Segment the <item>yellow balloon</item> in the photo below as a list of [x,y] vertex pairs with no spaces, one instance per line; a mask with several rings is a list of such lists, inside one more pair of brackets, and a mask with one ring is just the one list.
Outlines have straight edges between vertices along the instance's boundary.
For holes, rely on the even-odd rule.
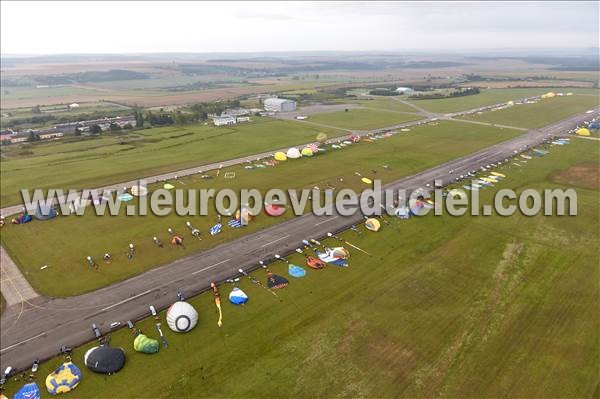
[[590,131],[586,128],[581,128],[576,131],[576,133],[577,135],[582,136],[590,136]]

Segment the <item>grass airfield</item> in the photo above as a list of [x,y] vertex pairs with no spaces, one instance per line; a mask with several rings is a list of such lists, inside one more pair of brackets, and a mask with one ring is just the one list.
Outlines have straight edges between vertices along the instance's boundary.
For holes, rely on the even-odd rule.
[[351,108],[353,109],[315,114],[310,116],[310,121],[313,122],[336,127],[355,130],[366,130],[382,128],[392,126],[411,121],[422,119],[422,117],[418,115],[410,113],[403,113],[385,109],[369,108]]
[[[85,216],[62,216],[47,222],[35,221],[25,225],[6,225],[1,232],[2,244],[33,286],[39,293],[50,296],[68,296],[90,291],[135,275],[155,267],[244,235],[282,220],[259,215],[254,223],[244,229],[231,229],[225,226],[219,235],[211,237],[207,230],[216,223],[216,213],[203,217],[179,217],[174,214],[164,217],[151,215],[143,217],[127,217],[123,206],[119,217],[98,217],[88,208]],[[419,126],[395,136],[370,143],[363,142],[340,150],[332,150],[312,158],[287,161],[273,168],[247,170],[241,167],[223,169],[217,179],[205,180],[196,175],[182,180],[186,185],[175,185],[179,188],[230,188],[236,191],[242,188],[256,188],[264,192],[271,188],[310,188],[317,186],[323,189],[329,184],[339,189],[344,187],[358,189],[367,188],[354,173],[358,171],[367,176],[380,179],[385,183],[404,177],[491,145],[520,135],[521,131],[450,121]],[[166,240],[169,226],[185,238],[185,248],[157,248],[151,240],[154,235]],[[189,220],[202,231],[203,240],[199,241],[191,236],[184,223]],[[127,247],[131,241],[136,245],[136,254],[133,261],[126,259]],[[84,260],[90,254],[100,266],[100,271],[93,271]],[[113,254],[113,262],[106,266],[100,258],[107,251]],[[56,275],[70,275],[60,283],[56,285]],[[236,173],[235,179],[224,179],[227,171]],[[32,242],[38,242],[35,251],[31,250]],[[45,270],[39,270],[43,265],[49,265]],[[286,212],[286,217],[291,217],[290,212]]]
[[[480,94],[444,99],[436,99],[410,100],[416,105],[433,112],[444,113],[448,113],[471,109],[484,106],[497,104],[513,100],[540,95],[551,91],[557,92],[592,95],[597,97],[600,93],[597,89],[569,88],[543,88],[539,87],[537,88],[512,88],[490,89],[482,89]],[[516,123],[516,121],[511,122]]]
[[3,207],[21,202],[20,188],[49,188],[84,188],[97,187],[138,178],[262,152],[282,147],[314,141],[318,133],[323,132],[333,137],[347,133],[341,130],[253,116],[252,123],[236,125],[232,127],[205,125],[176,126],[135,131],[128,134],[114,134],[74,141],[67,140],[7,147],[2,163],[1,180],[1,202]]
[[462,119],[491,123],[510,125],[528,128],[539,128],[559,121],[566,118],[571,115],[591,109],[600,106],[600,96],[582,95],[573,95],[543,99],[534,104],[521,104],[493,111],[489,111],[479,114],[475,114],[462,117]]
[[[478,397],[594,397],[600,382],[598,375],[597,338],[600,320],[597,310],[599,277],[597,248],[599,219],[598,142],[573,138],[568,146],[554,146],[546,157],[529,160],[522,168],[510,165],[500,171],[509,176],[494,188],[481,191],[481,204],[490,203],[493,192],[501,188],[577,188],[579,216],[573,217],[516,216],[510,217],[414,217],[407,221],[392,220],[378,233],[363,231],[361,237],[349,230],[343,237],[375,254],[372,258],[353,250],[348,269],[331,266],[322,271],[309,271],[306,278],[290,280],[290,286],[279,292],[280,301],[244,279],[240,285],[251,299],[244,307],[223,304],[224,327],[216,327],[217,316],[211,292],[190,300],[200,313],[199,325],[190,333],[178,335],[164,328],[169,347],[152,356],[133,353],[131,332],[124,328],[111,335],[111,346],[124,346],[129,354],[125,368],[115,376],[92,375],[83,365],[82,357],[89,345],[75,350],[74,360],[84,374],[80,386],[68,396],[75,398],[115,397],[124,398],[142,397],[151,391],[154,397],[196,397],[200,392],[209,397],[413,397],[417,396]],[[43,390],[43,378],[62,361],[56,358],[41,365],[37,380]],[[136,324],[149,336],[157,338],[153,320],[148,319]],[[274,272],[286,276],[284,263],[269,265]],[[10,380],[6,394],[11,395],[21,384]],[[265,272],[260,270],[253,274],[265,282]],[[231,287],[219,287],[224,298]],[[288,259],[302,265],[300,255]],[[577,173],[583,167],[592,173]]]

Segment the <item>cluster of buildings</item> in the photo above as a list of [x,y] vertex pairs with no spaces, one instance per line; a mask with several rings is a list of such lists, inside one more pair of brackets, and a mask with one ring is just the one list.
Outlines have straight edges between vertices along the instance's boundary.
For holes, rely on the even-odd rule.
[[42,130],[28,129],[24,131],[14,131],[10,129],[1,132],[0,137],[0,142],[2,145],[22,143],[27,141],[31,138],[32,133],[36,135],[39,140],[47,140],[58,139],[64,136],[64,133],[53,128],[54,129],[46,129]]
[[215,126],[220,126],[233,125],[238,123],[249,122],[250,120],[249,113],[258,113],[261,115],[268,115],[277,112],[290,112],[296,110],[296,102],[292,100],[272,97],[264,100],[264,109],[251,109],[249,110],[242,108],[231,109],[223,112],[220,116],[214,115],[209,115],[212,119]]
[[91,134],[91,126],[98,125],[103,132],[110,129],[111,124],[115,124],[122,128],[128,125],[132,127],[136,127],[136,122],[135,118],[130,116],[122,117],[116,117],[64,123],[49,128],[31,129],[27,129],[19,131],[15,131],[11,129],[7,129],[1,132],[0,137],[0,142],[2,145],[23,143],[30,140],[33,134],[36,136],[36,140],[48,140],[59,139],[63,137],[65,133],[74,133],[76,128],[84,135]]

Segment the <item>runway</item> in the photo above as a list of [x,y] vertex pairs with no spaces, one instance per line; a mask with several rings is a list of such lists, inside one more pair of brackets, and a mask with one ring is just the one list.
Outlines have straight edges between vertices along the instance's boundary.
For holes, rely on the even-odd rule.
[[[118,283],[81,296],[65,298],[53,298],[37,297],[23,301],[22,306],[14,305],[7,308],[1,317],[0,369],[11,365],[18,370],[30,367],[34,359],[45,360],[58,354],[61,345],[76,346],[95,339],[90,326],[95,322],[104,333],[109,332],[109,324],[114,321],[138,320],[149,315],[148,306],[153,305],[158,309],[164,309],[176,300],[176,291],[181,290],[188,298],[208,289],[211,281],[221,282],[238,274],[237,269],[253,270],[258,266],[257,261],[272,258],[277,253],[283,255],[291,253],[301,244],[301,240],[309,238],[321,239],[329,232],[338,232],[364,220],[362,214],[358,213],[350,218],[337,215],[318,217],[312,214],[304,215],[251,234],[200,253],[179,260]],[[582,113],[542,129],[532,130],[521,136],[462,157],[389,184],[382,188],[413,190],[431,183],[438,178],[446,182],[454,177],[514,155],[514,151],[520,152],[553,136],[565,135],[568,130],[597,115],[597,109],[593,114]]]

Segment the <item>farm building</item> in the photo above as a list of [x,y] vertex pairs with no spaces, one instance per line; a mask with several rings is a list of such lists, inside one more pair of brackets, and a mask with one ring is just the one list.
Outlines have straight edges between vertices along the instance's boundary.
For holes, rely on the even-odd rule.
[[48,133],[41,133],[38,135],[41,140],[52,139],[59,138],[63,137],[64,134],[61,132],[50,132]]
[[411,93],[414,91],[412,88],[406,87],[398,87],[395,91],[400,94]]
[[264,108],[266,111],[279,112],[288,112],[296,110],[296,102],[292,100],[285,99],[279,98],[269,98],[264,100]]
[[219,117],[214,117],[213,120],[214,125],[217,126],[231,125],[236,124],[236,118],[231,116],[221,116]]

